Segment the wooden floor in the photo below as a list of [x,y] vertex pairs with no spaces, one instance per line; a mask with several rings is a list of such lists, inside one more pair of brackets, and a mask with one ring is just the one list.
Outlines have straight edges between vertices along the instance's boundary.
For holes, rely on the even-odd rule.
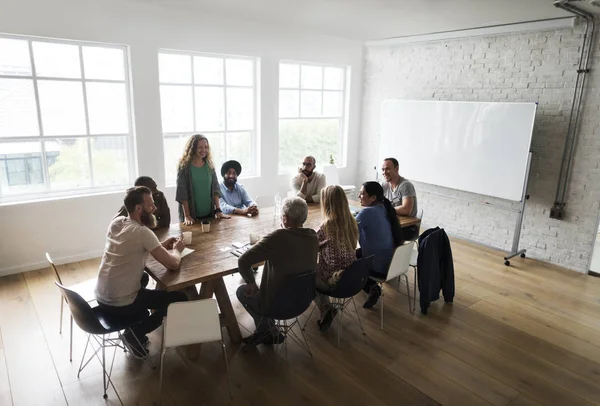
[[[385,331],[379,330],[379,304],[371,311],[362,310],[363,293],[356,300],[368,336],[363,337],[357,325],[346,321],[340,346],[336,346],[336,325],[324,334],[319,333],[314,323],[308,324],[307,335],[314,355],[313,359],[291,342],[286,353],[276,354],[272,348],[257,348],[246,353],[226,340],[233,381],[233,401],[229,399],[225,369],[218,344],[203,346],[199,359],[193,362],[180,355],[186,352],[172,351],[166,355],[164,405],[308,405],[486,405],[579,405],[600,404],[600,279],[559,269],[528,259],[516,259],[510,268],[504,266],[499,252],[453,240],[457,292],[453,306],[439,301],[433,305],[428,316],[409,313],[405,288],[396,289],[396,282],[385,287]],[[63,321],[63,334],[59,334],[59,294],[48,269],[0,278],[0,405],[83,405],[120,404],[119,396],[124,405],[157,405],[158,371],[120,351],[116,355],[113,379],[118,395],[110,388],[108,400],[102,399],[102,377],[98,362],[92,362],[77,379],[77,370],[85,342],[85,335],[75,328],[74,362],[69,362],[68,311]],[[58,267],[66,284],[70,284],[95,276],[99,260],[90,260]],[[225,278],[244,334],[248,335],[254,325],[235,298],[234,292],[241,279],[236,275]],[[159,352],[161,329],[150,335],[152,352]]]

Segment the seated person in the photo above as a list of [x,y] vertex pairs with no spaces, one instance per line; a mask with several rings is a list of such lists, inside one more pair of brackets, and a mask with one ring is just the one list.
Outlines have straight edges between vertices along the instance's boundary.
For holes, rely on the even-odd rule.
[[242,169],[240,163],[234,160],[231,160],[224,163],[221,168],[221,174],[224,180],[219,185],[221,190],[220,205],[224,214],[232,214],[247,215],[249,214],[253,216],[258,214],[258,207],[248,194],[243,186],[237,183],[237,178],[241,173]]
[[[302,199],[295,197],[283,200],[282,208],[282,228],[275,231],[264,237],[255,245],[238,258],[238,269],[246,284],[239,287],[236,293],[239,300],[254,320],[256,327],[255,334],[243,339],[244,343],[251,345],[264,344],[273,344],[273,334],[267,334],[273,326],[273,320],[261,317],[270,307],[279,283],[285,277],[302,274],[316,269],[319,243],[315,231],[309,228],[302,228],[308,216],[308,208],[306,202]],[[265,260],[260,289],[258,288],[251,266]]]
[[308,156],[303,159],[302,167],[298,169],[298,173],[291,181],[291,188],[294,194],[309,203],[319,203],[321,190],[326,186],[326,179],[325,175],[315,171],[316,165],[315,157]]
[[[381,169],[385,180],[382,184],[384,195],[387,199],[391,201],[392,205],[395,209],[397,215],[416,217],[418,212],[417,199],[415,188],[411,182],[404,178],[399,173],[399,162],[394,158],[387,158],[383,161]],[[418,224],[402,229],[404,240],[415,240],[418,236],[419,228]]]
[[[365,257],[373,255],[373,268],[370,275],[382,278],[387,276],[388,269],[396,248],[403,243],[400,224],[395,211],[390,202],[383,194],[383,187],[378,182],[366,182],[362,185],[359,196],[360,202],[364,208],[358,214],[356,218],[358,224],[360,249],[356,255]],[[368,298],[363,307],[369,309],[375,305],[381,295],[381,289],[372,279],[368,279],[367,283],[363,289],[368,294]]]
[[[156,226],[151,228],[157,228],[168,227],[171,221],[170,210],[168,206],[167,201],[163,193],[157,189],[156,183],[150,176],[140,176],[135,180],[134,186],[144,186],[151,190],[156,209],[154,213],[153,213],[156,218]],[[128,212],[123,205],[115,217],[115,218],[119,216],[128,216]]]
[[[317,233],[319,241],[319,254],[317,268],[316,286],[318,290],[326,292],[333,288],[341,271],[350,266],[356,259],[356,249],[358,238],[358,228],[356,220],[351,213],[346,195],[341,186],[331,185],[322,190],[320,199],[322,215],[324,219]],[[335,309],[331,308],[328,296],[317,292],[314,301],[320,311],[321,316],[318,324],[321,331],[327,331],[336,315]]]
[[182,239],[169,238],[161,243],[151,229],[155,222],[153,214],[156,208],[153,201],[151,190],[143,185],[127,189],[124,202],[129,215],[114,218],[108,227],[105,249],[100,266],[96,289],[97,302],[104,311],[120,316],[132,316],[148,309],[154,309],[153,314],[140,323],[132,327],[133,334],[128,330],[123,336],[124,342],[133,354],[139,357],[147,356],[148,352],[142,345],[147,342],[146,334],[160,326],[170,303],[187,300],[185,293],[145,289],[141,282],[148,253],[168,269],[178,269],[181,260],[180,253],[185,247]]

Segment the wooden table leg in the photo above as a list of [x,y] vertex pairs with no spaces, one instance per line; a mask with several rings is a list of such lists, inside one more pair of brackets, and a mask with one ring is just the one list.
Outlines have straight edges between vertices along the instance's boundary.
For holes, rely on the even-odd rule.
[[221,313],[221,323],[227,328],[231,341],[236,344],[240,344],[242,337],[236,317],[227,291],[223,278],[219,278],[212,281],[214,291]]

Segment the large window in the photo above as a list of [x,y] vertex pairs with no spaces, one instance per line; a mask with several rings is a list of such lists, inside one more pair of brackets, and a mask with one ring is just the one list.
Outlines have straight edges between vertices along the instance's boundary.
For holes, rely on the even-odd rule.
[[132,164],[132,132],[125,47],[67,41],[60,41],[2,35],[0,39],[0,201],[15,201],[53,195],[74,195],[96,190],[110,190],[131,184]]
[[289,62],[281,62],[279,66],[279,173],[294,173],[306,155],[311,155],[316,158],[318,167],[328,163],[332,156],[338,166],[345,165],[344,146],[346,129],[348,78],[349,67],[329,66]]
[[165,158],[165,168],[167,184],[171,185],[175,183],[177,162],[181,158],[186,141],[193,133],[203,133],[209,140],[213,158],[218,168],[225,160],[234,159],[241,163],[244,177],[257,174],[257,95],[256,88],[257,62],[255,58],[197,54],[161,51],[159,57],[160,92]]

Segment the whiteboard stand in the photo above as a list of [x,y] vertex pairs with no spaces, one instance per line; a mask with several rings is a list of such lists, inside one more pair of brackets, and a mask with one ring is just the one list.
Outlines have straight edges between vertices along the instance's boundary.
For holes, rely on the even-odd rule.
[[526,202],[529,198],[527,191],[531,161],[532,154],[533,153],[529,152],[527,161],[525,181],[523,187],[520,209],[519,210],[514,233],[512,249],[509,255],[504,257],[504,263],[506,266],[510,266],[510,259],[514,257],[519,256],[524,259],[526,255],[526,249],[519,250],[520,237],[525,209]]

